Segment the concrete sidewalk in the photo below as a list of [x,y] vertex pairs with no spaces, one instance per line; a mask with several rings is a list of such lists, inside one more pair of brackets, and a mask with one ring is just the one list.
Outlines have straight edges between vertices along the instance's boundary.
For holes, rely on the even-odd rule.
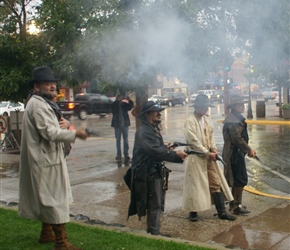
[[[290,202],[283,199],[276,199],[245,192],[244,197],[244,204],[248,205],[251,212],[248,216],[238,216],[235,221],[226,221],[218,219],[213,206],[211,210],[199,213],[199,221],[194,223],[187,219],[188,213],[181,209],[182,185],[184,172],[182,164],[166,164],[172,171],[169,182],[169,189],[167,193],[165,212],[162,218],[161,232],[172,236],[167,240],[176,240],[196,245],[205,246],[220,250],[224,247],[238,249],[289,249],[290,243]],[[140,222],[135,215],[127,221],[127,211],[130,193],[123,180],[123,176],[128,167],[118,168],[116,163],[109,160],[108,153],[101,144],[112,143],[108,138],[100,139],[91,139],[86,143],[79,142],[74,145],[72,155],[68,159],[69,171],[74,198],[74,202],[71,207],[72,221],[76,220],[103,226],[110,229],[135,233],[148,237],[146,233],[146,220],[144,217]],[[4,207],[8,201],[8,206],[18,201],[18,177],[17,166],[19,155],[0,154],[2,168],[7,163],[15,167],[15,171],[2,169],[2,175],[8,172],[7,178],[1,178],[1,203]],[[277,193],[276,195],[288,198],[285,194]]]
[[[188,213],[181,209],[182,188],[184,173],[184,168],[182,164],[166,163],[166,166],[172,170],[169,180],[169,189],[166,196],[165,212],[161,221],[161,232],[172,237],[161,237],[167,240],[174,240],[217,249],[255,249],[288,250],[290,245],[290,207],[289,194],[277,191],[264,183],[260,183],[259,190],[265,193],[271,193],[275,198],[260,195],[250,192],[244,192],[243,203],[247,205],[251,213],[246,216],[238,216],[235,221],[224,221],[215,216],[214,205],[211,210],[199,213],[199,222],[192,222],[188,221]],[[114,161],[114,147],[115,139],[110,129],[105,125],[99,129],[104,131],[102,137],[91,137],[85,142],[77,140],[72,149],[71,153],[67,159],[74,200],[71,209],[71,220],[99,226],[118,231],[124,231],[148,237],[157,237],[146,235],[146,217],[139,221],[136,215],[127,220],[127,215],[130,193],[123,180],[123,176],[129,167],[119,167]],[[2,152],[0,156],[1,177],[0,182],[1,191],[0,196],[1,206],[13,205],[13,202],[18,202],[18,181],[19,155]],[[273,116],[263,120],[268,121],[284,122],[283,119]],[[130,148],[132,148],[134,130],[130,129]],[[255,117],[252,121],[259,121]]]

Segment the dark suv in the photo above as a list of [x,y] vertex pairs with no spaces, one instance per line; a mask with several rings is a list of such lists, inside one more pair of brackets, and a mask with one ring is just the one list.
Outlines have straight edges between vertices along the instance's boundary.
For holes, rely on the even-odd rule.
[[109,113],[112,113],[112,109],[111,106],[112,102],[107,96],[99,94],[77,94],[75,97],[75,102],[79,104],[74,111],[74,114],[79,117],[79,119],[84,120],[88,117],[86,116],[92,114],[97,114],[101,116],[104,116]]
[[179,104],[183,106],[185,106],[187,102],[187,97],[184,93],[176,92],[169,92],[164,95],[163,94],[161,105],[167,105],[169,107],[175,106],[175,105]]

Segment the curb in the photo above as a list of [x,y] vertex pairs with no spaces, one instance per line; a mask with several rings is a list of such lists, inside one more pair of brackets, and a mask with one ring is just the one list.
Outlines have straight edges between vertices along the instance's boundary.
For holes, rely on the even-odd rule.
[[[290,126],[290,121],[276,120],[250,120],[246,119],[246,123],[248,124],[259,125],[286,125]],[[224,120],[217,120],[218,123],[223,123]]]

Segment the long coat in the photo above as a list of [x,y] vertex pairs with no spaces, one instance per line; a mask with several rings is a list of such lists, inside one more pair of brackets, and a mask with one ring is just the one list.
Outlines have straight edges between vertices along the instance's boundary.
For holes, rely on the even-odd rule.
[[66,162],[64,154],[64,147],[63,142],[74,142],[76,135],[75,131],[66,130],[60,128],[57,118],[53,110],[50,106],[42,97],[34,95],[29,101],[25,110],[22,123],[22,140],[20,160],[19,206],[19,216],[51,224],[62,224],[70,221],[69,214],[69,203],[72,202],[72,196],[70,184]]
[[[211,208],[211,198],[208,179],[207,168],[208,160],[206,156],[210,153],[208,148],[206,148],[206,139],[204,135],[204,127],[202,123],[202,119],[195,114],[192,114],[186,121],[183,127],[183,131],[185,136],[185,139],[188,144],[192,144],[195,145],[190,147],[196,151],[202,152],[206,155],[200,155],[194,154],[190,155],[186,158],[184,162],[185,166],[185,176],[183,188],[183,192],[182,207],[184,210],[193,211],[197,212],[207,210]],[[214,129],[211,118],[207,115],[204,115],[204,121],[208,124],[210,135],[210,149],[216,149],[216,147],[213,136]]]
[[225,161],[226,165],[224,168],[224,174],[227,181],[230,187],[234,186],[234,182],[232,168],[232,161],[234,161],[237,167],[241,166],[241,167],[245,168],[245,160],[244,158],[245,154],[249,153],[251,149],[248,144],[249,137],[247,131],[247,125],[243,116],[237,113],[231,112],[224,121],[223,132],[224,143],[222,155],[224,161]]
[[177,156],[176,151],[174,151],[167,149],[164,143],[162,136],[157,129],[146,121],[142,121],[141,126],[137,130],[135,134],[131,172],[131,199],[128,211],[128,216],[131,216],[137,214],[139,218],[146,215],[147,203],[147,195],[148,184],[147,179],[149,175],[155,174],[158,170],[162,170],[155,166],[158,166],[164,161],[182,163],[183,161]]

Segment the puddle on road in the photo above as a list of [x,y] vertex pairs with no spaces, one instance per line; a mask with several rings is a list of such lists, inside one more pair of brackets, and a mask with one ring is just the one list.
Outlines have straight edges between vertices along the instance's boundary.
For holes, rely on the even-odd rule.
[[251,249],[289,249],[290,237],[290,205],[283,207],[278,207],[269,209],[260,215],[255,217],[240,224],[236,225],[214,237],[212,240],[217,243],[223,244],[226,248]]
[[19,176],[19,163],[0,163],[0,178],[10,178]]

